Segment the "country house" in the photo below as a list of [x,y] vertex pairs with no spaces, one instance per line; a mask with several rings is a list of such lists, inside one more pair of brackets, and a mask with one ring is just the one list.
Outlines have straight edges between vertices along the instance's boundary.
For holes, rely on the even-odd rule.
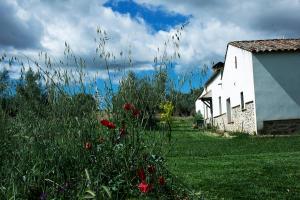
[[292,133],[300,130],[300,39],[275,39],[271,40],[236,41],[228,43],[224,63],[220,62],[216,64],[212,67],[213,73],[209,80],[205,84],[203,92],[196,101],[196,112],[201,112],[205,119],[205,123],[216,127],[220,130],[227,131],[240,131],[247,132],[251,134],[261,134],[265,133],[278,134]]

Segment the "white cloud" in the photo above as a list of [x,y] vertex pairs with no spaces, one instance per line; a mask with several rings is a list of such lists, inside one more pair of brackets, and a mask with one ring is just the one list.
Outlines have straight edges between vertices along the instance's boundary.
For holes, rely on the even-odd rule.
[[[17,11],[17,16],[23,20],[34,19],[38,20],[43,27],[41,41],[42,47],[55,57],[60,58],[63,54],[65,40],[69,43],[76,54],[86,58],[94,56],[96,45],[93,39],[96,37],[96,29],[98,26],[107,31],[110,38],[107,46],[109,51],[113,51],[115,55],[119,55],[120,51],[124,52],[122,62],[128,58],[128,51],[131,50],[131,56],[136,62],[135,71],[153,70],[152,63],[154,57],[157,53],[157,46],[162,50],[164,42],[171,37],[170,36],[174,29],[168,31],[159,31],[153,34],[145,21],[141,18],[138,21],[130,18],[128,14],[123,15],[101,5],[106,1],[91,0],[87,2],[83,0],[69,0],[63,3],[62,1],[14,0],[13,4]],[[283,31],[272,32],[260,27],[261,25],[260,21],[275,18],[271,11],[279,15],[285,12],[297,10],[300,6],[299,0],[286,0],[275,3],[271,0],[257,1],[259,0],[251,1],[228,0],[220,1],[214,0],[200,1],[196,0],[186,1],[152,0],[137,0],[138,3],[146,3],[152,9],[156,8],[152,5],[160,6],[164,6],[166,10],[177,12],[186,15],[192,15],[190,22],[186,27],[181,38],[180,50],[181,58],[177,63],[176,68],[176,73],[183,73],[213,62],[222,61],[224,57],[227,43],[232,40],[253,39],[259,39],[279,36]],[[31,56],[38,51],[30,50],[23,50],[22,52]],[[100,75],[100,79],[107,79],[107,75]],[[289,27],[286,23],[282,23],[280,27]],[[264,12],[265,8],[269,6],[271,10]],[[299,19],[299,14],[295,14],[294,18]],[[291,19],[286,16],[287,20]],[[271,24],[269,29],[272,29]]]

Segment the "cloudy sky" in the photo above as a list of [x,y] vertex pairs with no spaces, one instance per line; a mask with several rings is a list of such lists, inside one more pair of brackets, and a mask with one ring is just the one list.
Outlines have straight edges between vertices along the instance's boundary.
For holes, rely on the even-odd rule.
[[223,61],[227,42],[235,40],[247,40],[277,38],[300,38],[300,0],[186,0],[66,0],[0,0],[0,28],[0,53],[6,52],[18,54],[22,53],[30,55],[42,50],[58,57],[63,54],[65,41],[70,44],[74,52],[84,57],[88,57],[95,49],[94,38],[96,34],[96,28],[100,27],[109,34],[109,48],[116,53],[121,50],[132,49],[132,56],[136,63],[136,69],[140,71],[152,70],[153,58],[156,54],[157,47],[161,45],[170,37],[170,33],[182,24],[188,23],[183,32],[180,45],[181,59],[177,61],[175,72],[179,73],[200,68],[205,64],[210,64],[214,62]]

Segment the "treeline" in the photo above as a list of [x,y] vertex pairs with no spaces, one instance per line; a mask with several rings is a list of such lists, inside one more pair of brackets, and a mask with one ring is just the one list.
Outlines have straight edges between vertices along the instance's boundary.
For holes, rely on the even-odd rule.
[[195,102],[197,98],[201,93],[203,89],[193,89],[188,92],[190,93],[184,93],[177,90],[170,81],[171,80],[167,75],[166,71],[161,71],[155,73],[153,77],[144,77],[140,78],[136,76],[133,72],[129,72],[128,76],[121,81],[118,92],[114,97],[113,103],[116,107],[120,107],[124,103],[128,102],[132,102],[136,104],[141,109],[142,113],[149,124],[155,123],[155,118],[160,112],[160,104],[163,102],[171,102],[174,106],[174,116],[191,116],[195,114]]
[[[8,71],[4,70],[0,72],[0,95],[1,109],[9,116],[14,117],[20,114],[37,118],[41,117],[45,119],[51,112],[51,116],[72,116],[77,117],[88,114],[92,111],[99,111],[99,105],[96,99],[91,94],[81,93],[71,95],[65,92],[57,91],[59,89],[53,85],[47,86],[43,85],[41,81],[41,74],[35,72],[30,69],[21,76],[19,80],[11,80]],[[169,79],[166,72],[162,71],[157,73],[152,77],[146,77],[138,78],[133,72],[129,72],[127,76],[122,80],[118,89],[117,93],[113,94],[111,105],[115,111],[121,108],[123,104],[129,102],[135,104],[140,110],[142,117],[146,124],[151,125],[155,123],[156,118],[160,111],[160,104],[167,101],[172,102],[174,106],[174,116],[190,116],[195,114],[195,101],[201,93],[202,89],[192,89],[187,93],[183,93],[174,89],[170,86]]]
[[19,77],[21,78],[17,80],[10,79],[8,70],[4,70],[0,72],[0,98],[1,108],[5,113],[7,115],[11,117],[24,117],[27,119],[31,117],[37,119],[41,118],[67,116],[79,117],[84,115],[88,115],[92,111],[97,111],[98,107],[97,102],[92,95],[80,93],[73,95],[69,95],[65,92],[57,92],[58,88],[53,85],[47,86],[43,85],[41,81],[41,74],[33,71],[30,69]]

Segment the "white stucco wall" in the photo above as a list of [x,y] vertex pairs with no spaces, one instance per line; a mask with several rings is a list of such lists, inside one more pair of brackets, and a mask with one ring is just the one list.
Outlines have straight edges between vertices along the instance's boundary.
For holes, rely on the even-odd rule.
[[[253,76],[252,59],[252,55],[250,52],[237,48],[233,46],[229,45],[227,51],[224,69],[223,73],[220,73],[204,90],[203,94],[212,91],[213,110],[213,116],[216,117],[227,112],[226,103],[226,99],[230,98],[231,102],[231,107],[239,106],[241,102],[240,93],[243,92],[244,96],[244,102],[246,103],[254,100],[254,85]],[[196,111],[200,111],[203,115],[205,119],[211,117],[209,112],[208,115],[206,111],[206,106],[200,100],[196,100]],[[220,114],[219,102],[219,98],[221,95],[221,106],[222,111]],[[235,55],[237,58],[237,69],[235,66]]]
[[256,109],[257,130],[260,130],[263,126],[263,120],[295,119],[300,118],[300,52],[268,52],[266,53],[253,54],[254,82],[255,87]]
[[[244,102],[246,103],[254,100],[254,86],[253,75],[252,60],[252,56],[251,52],[246,51],[236,47],[229,45],[228,47],[222,81],[222,108],[222,112],[226,114],[226,99],[230,98],[232,108],[241,104],[240,93],[243,92],[244,98]],[[235,66],[235,55],[237,58],[237,69]]]
[[201,113],[204,119],[209,119],[211,117],[209,108],[200,100],[198,98],[195,103],[196,112],[198,113],[199,112]]
[[[223,95],[222,94],[222,83],[221,76],[222,74],[220,73],[210,85],[212,92],[212,96],[213,112],[213,116],[217,116],[220,115],[219,108],[219,96]],[[223,108],[222,110],[224,110]]]
[[202,101],[198,99],[197,99],[195,103],[195,105],[196,113],[200,112],[203,116],[204,114],[204,106]]
[[[196,112],[200,112],[203,115],[204,119],[208,119],[211,118],[210,108],[205,105],[201,100],[197,100],[196,103]],[[212,96],[214,92],[215,94],[215,89],[217,85],[220,81],[221,76],[219,73],[216,78],[215,76],[214,82],[213,80],[211,83],[204,87],[204,90],[202,94],[201,93],[201,97],[206,94],[210,92],[212,92]]]

